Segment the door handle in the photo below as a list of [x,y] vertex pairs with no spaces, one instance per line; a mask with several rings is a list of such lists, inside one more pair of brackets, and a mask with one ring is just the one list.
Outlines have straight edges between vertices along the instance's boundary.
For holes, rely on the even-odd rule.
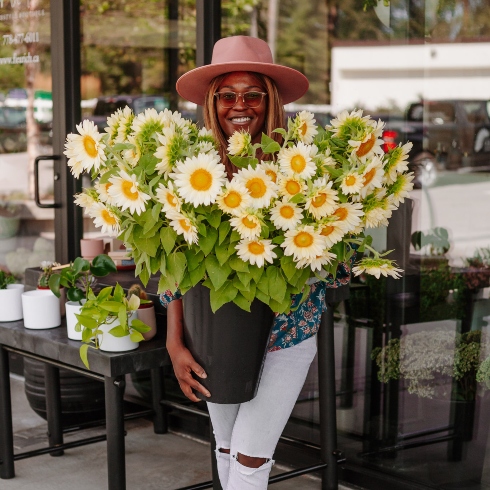
[[[44,204],[46,203],[41,203],[40,199],[39,190],[39,162],[45,160],[60,160],[61,157],[58,155],[41,155],[36,157],[34,163],[34,185],[35,201],[36,205],[40,208],[57,208],[61,206],[55,203]],[[55,179],[56,181],[56,174]]]

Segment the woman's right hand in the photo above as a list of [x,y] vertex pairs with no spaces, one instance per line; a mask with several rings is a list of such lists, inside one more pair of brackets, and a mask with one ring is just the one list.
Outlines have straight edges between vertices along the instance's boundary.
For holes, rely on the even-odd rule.
[[189,350],[185,346],[182,345],[178,346],[174,346],[168,350],[172,363],[175,375],[179,383],[181,389],[185,396],[195,403],[201,401],[193,392],[193,390],[200,392],[207,397],[211,396],[208,390],[202,385],[192,376],[192,371],[201,378],[207,378],[206,374],[203,368],[197,363]]

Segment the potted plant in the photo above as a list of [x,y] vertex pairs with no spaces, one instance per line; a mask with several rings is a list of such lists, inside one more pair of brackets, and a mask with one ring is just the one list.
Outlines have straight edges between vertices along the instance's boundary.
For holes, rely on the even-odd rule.
[[22,303],[21,296],[24,290],[24,285],[15,283],[16,280],[14,275],[4,270],[0,269],[0,321],[7,322],[20,320],[23,318]]
[[140,298],[132,293],[128,300],[122,287],[118,283],[115,287],[110,286],[103,289],[96,295],[89,286],[86,302],[81,306],[80,314],[75,314],[82,329],[82,339],[84,343],[80,349],[80,355],[85,366],[89,369],[88,354],[88,348],[91,347],[110,352],[121,352],[136,349],[140,341],[144,340],[143,333],[148,332],[150,327],[137,318],[135,313],[140,305]]
[[78,321],[76,315],[80,310],[83,303],[87,298],[90,287],[94,287],[96,281],[95,277],[103,277],[112,272],[117,272],[116,267],[112,259],[106,255],[102,254],[95,257],[91,262],[78,256],[73,262],[64,266],[58,266],[53,269],[57,272],[52,273],[48,281],[49,288],[59,298],[63,287],[66,292],[66,318],[68,338],[74,340],[82,340],[82,332],[80,326],[77,326]]
[[[361,252],[370,251],[355,268],[354,272],[399,277],[400,268],[370,247],[371,240],[364,228],[385,226],[392,212],[411,190],[413,175],[408,173],[406,161],[411,144],[395,147],[385,154],[381,148],[382,123],[373,121],[359,111],[341,113],[326,130],[315,125],[314,115],[305,111],[288,120],[287,129],[277,128],[282,144],[263,134],[260,144],[252,145],[249,133],[235,133],[229,140],[230,161],[240,169],[229,182],[217,151],[217,144],[210,132],[184,119],[178,112],[147,110],[139,115],[117,112],[108,119],[108,133],[102,136],[91,122],[85,120],[78,128],[80,134],[68,135],[65,154],[74,177],[88,171],[97,183],[76,196],[76,201],[103,232],[121,239],[134,258],[136,274],[146,286],[151,275],[160,272],[158,293],[180,290],[184,297],[186,324],[202,330],[212,326],[214,314],[229,302],[235,310],[225,318],[242,318],[246,327],[252,323],[249,316],[234,314],[240,310],[250,313],[256,303],[261,311],[264,304],[269,314],[258,313],[264,322],[263,354],[274,312],[285,313],[291,310],[291,294],[308,293],[307,280],[336,274],[338,263],[348,261],[358,246]],[[84,147],[84,138],[90,138],[94,151],[89,154]],[[242,347],[236,357],[248,358]],[[197,290],[196,297],[190,301],[190,290]],[[210,307],[204,316],[202,305]],[[207,357],[194,352],[196,359]],[[207,326],[203,325],[204,318],[211,320]]]
[[149,331],[143,333],[144,340],[150,340],[157,334],[157,325],[154,305],[152,301],[148,299],[146,292],[142,286],[138,284],[133,284],[128,290],[127,297],[129,298],[134,295],[140,298],[140,304],[138,309],[136,312],[137,318],[150,327]]
[[412,259],[423,265],[425,269],[430,268],[437,268],[441,265],[448,265],[448,260],[445,254],[449,251],[450,247],[449,235],[447,229],[440,227],[435,227],[425,232],[423,231],[416,231],[411,234],[411,244],[417,252],[422,252],[422,255],[412,256]]
[[18,231],[20,224],[20,206],[10,201],[4,200],[0,200],[0,239],[10,238],[16,235]]

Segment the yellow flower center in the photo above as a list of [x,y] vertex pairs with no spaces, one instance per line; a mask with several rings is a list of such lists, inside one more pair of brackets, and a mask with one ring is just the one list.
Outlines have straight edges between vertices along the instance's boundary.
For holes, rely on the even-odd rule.
[[239,192],[234,191],[230,191],[225,197],[223,200],[227,207],[231,208],[235,208],[239,207],[242,201],[242,197]]
[[305,158],[301,155],[295,155],[291,160],[291,167],[294,172],[299,173],[303,172],[306,166],[306,162]]
[[287,182],[285,186],[286,191],[291,195],[296,195],[301,189],[301,187],[299,183],[293,180],[291,180]]
[[246,184],[246,186],[251,196],[256,199],[264,196],[267,190],[267,187],[264,181],[260,178],[256,177],[249,180]]
[[340,207],[332,214],[337,217],[339,221],[341,221],[345,220],[348,215],[348,210],[345,208]]
[[104,209],[101,213],[101,216],[105,223],[112,226],[117,224],[117,222],[114,216],[108,211]]
[[167,202],[170,206],[175,207],[177,206],[177,201],[175,197],[175,196],[170,193],[167,193],[166,198]]
[[304,248],[310,247],[313,243],[314,240],[312,235],[308,232],[302,231],[297,234],[294,238],[294,242],[297,247]]
[[324,236],[328,236],[334,231],[335,227],[326,225],[322,228],[321,235]]
[[364,186],[367,186],[373,179],[376,173],[376,168],[374,167],[364,175]]
[[356,179],[354,175],[350,175],[345,179],[345,183],[347,186],[351,186],[354,185],[356,183]]
[[304,136],[306,134],[308,127],[306,122],[302,122],[304,123],[301,125],[299,129],[300,133]]
[[276,183],[277,179],[277,173],[272,170],[268,169],[267,171],[266,169],[266,174],[270,177],[273,182]]
[[366,141],[362,143],[359,147],[356,152],[357,156],[360,157],[364,156],[369,153],[375,144],[376,138],[374,134],[372,134],[370,138]]
[[192,174],[190,178],[190,183],[193,189],[200,191],[206,191],[212,186],[213,180],[211,173],[204,169],[200,168],[200,169],[195,170]]
[[287,205],[281,207],[280,210],[279,214],[284,218],[289,219],[293,218],[294,214],[294,210],[292,206]]
[[265,248],[264,244],[263,244],[259,242],[255,241],[248,244],[248,250],[251,254],[256,255],[260,255],[264,253]]
[[327,196],[325,193],[321,193],[318,195],[313,199],[311,203],[313,207],[318,208],[322,206],[326,201],[327,200]]
[[138,199],[139,195],[138,192],[134,192],[133,189],[134,183],[135,182],[126,180],[122,182],[122,191],[125,197],[130,200],[134,201]]
[[180,218],[179,223],[181,227],[185,232],[189,232],[191,229],[191,227],[186,219],[181,219]]
[[83,139],[83,142],[84,148],[86,152],[91,158],[95,158],[98,154],[96,143],[94,139],[91,136],[85,135]]
[[242,224],[246,227],[250,229],[253,229],[257,227],[258,226],[256,222],[252,220],[247,217],[244,217],[242,220]]

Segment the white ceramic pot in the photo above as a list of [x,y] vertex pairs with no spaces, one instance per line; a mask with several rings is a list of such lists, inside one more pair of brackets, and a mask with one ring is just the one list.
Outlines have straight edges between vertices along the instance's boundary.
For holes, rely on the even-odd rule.
[[[131,340],[129,335],[122,337],[115,337],[109,333],[110,330],[120,324],[117,318],[112,324],[102,324],[99,328],[103,333],[102,335],[98,335],[99,346],[100,350],[108,352],[122,352],[136,350],[140,344]],[[131,323],[132,319],[136,317],[134,312],[127,322]]]
[[157,331],[157,326],[156,321],[155,310],[153,305],[147,307],[140,307],[137,311],[137,318],[146,324],[151,327],[151,330],[142,334],[145,340],[150,340],[156,335]]
[[[67,335],[69,339],[76,340],[82,340],[82,331],[78,332],[74,329],[78,321],[77,317],[75,315],[80,313],[82,307],[78,301],[69,301],[65,303],[66,315]],[[86,300],[82,300],[83,303]]]
[[29,291],[22,293],[22,305],[24,320],[24,326],[29,329],[48,329],[58,327],[61,323],[60,304],[59,300],[50,290],[46,290],[36,289],[38,290]]
[[24,290],[24,284],[9,284],[6,289],[0,289],[0,321],[4,322],[17,321],[22,319],[23,317],[22,303],[21,296]]

